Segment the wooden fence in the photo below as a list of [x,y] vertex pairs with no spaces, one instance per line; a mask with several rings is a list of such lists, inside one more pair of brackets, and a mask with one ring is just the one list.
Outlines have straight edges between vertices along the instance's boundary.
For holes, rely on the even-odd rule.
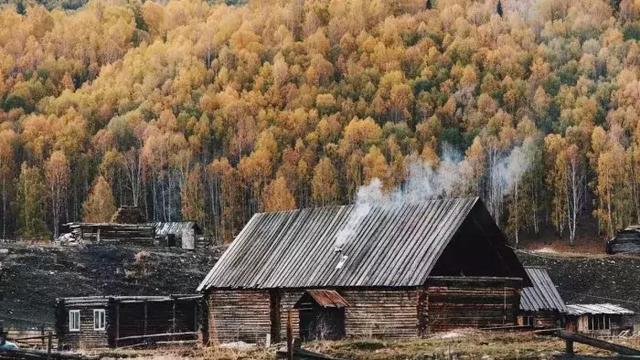
[[58,348],[58,341],[57,337],[53,331],[44,327],[39,330],[7,330],[7,340],[15,343],[22,348],[28,348],[45,350],[56,349]]

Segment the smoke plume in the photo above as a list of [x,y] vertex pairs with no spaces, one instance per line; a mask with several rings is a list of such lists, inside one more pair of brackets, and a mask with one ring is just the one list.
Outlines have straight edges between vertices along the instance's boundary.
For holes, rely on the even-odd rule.
[[422,161],[411,161],[407,166],[407,178],[402,185],[389,191],[384,191],[382,181],[376,178],[359,188],[357,194],[354,205],[346,224],[336,235],[334,246],[337,251],[341,251],[342,247],[358,232],[361,223],[373,206],[380,207],[389,207],[403,203],[417,203],[436,198],[448,197],[477,196],[482,197],[494,218],[499,219],[502,215],[502,206],[505,197],[518,187],[522,176],[529,170],[534,149],[534,141],[528,137],[521,146],[516,146],[509,152],[489,151],[483,173],[480,177],[476,176],[472,164],[461,154],[446,144],[442,147],[440,163],[436,168]]

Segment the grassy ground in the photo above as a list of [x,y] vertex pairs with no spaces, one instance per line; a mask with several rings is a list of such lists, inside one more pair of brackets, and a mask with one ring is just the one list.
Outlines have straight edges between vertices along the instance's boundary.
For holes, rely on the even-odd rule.
[[[315,351],[341,359],[360,360],[458,359],[551,359],[560,357],[564,348],[564,342],[556,338],[530,333],[515,332],[511,333],[485,332],[474,330],[461,330],[442,334],[425,339],[418,339],[398,341],[368,340],[352,340],[346,341],[305,343],[303,348]],[[210,360],[238,360],[253,359],[258,360],[275,359],[276,348],[265,349],[253,348],[237,350],[209,347],[194,349],[130,350],[101,354],[115,358],[131,357],[130,358],[163,360],[183,358]],[[584,345],[576,344],[575,348],[578,355],[600,358],[612,358],[613,354]],[[629,346],[640,348],[640,338],[615,339],[614,341]]]

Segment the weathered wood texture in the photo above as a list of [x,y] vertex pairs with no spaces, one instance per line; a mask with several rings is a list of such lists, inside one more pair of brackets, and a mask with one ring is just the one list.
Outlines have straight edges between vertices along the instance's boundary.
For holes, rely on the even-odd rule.
[[531,328],[542,329],[546,329],[557,328],[561,326],[562,315],[557,312],[551,311],[546,311],[542,310],[535,312],[521,312],[518,316],[518,325],[523,326],[527,325],[525,321],[526,317],[531,317],[532,321]]
[[339,292],[351,306],[346,308],[345,320],[346,336],[352,338],[403,338],[414,337],[418,335],[418,319],[417,314],[418,290],[390,290],[372,289],[370,290],[347,290]]
[[[346,336],[356,338],[373,337],[398,338],[415,337],[417,333],[417,290],[390,290],[372,289],[364,290],[349,289],[338,291],[350,305],[345,310],[345,324]],[[287,311],[293,309],[292,326],[296,337],[300,335],[299,322],[299,312],[292,308],[305,292],[300,290],[282,290],[280,294],[281,298],[281,338],[286,337],[286,327]]]
[[[58,302],[56,312],[56,329],[61,346],[77,349],[85,349],[107,347],[116,347],[142,343],[148,335],[151,341],[174,340],[196,340],[200,322],[199,297],[168,297],[160,300],[156,297],[152,297],[136,299],[129,297],[124,300],[116,298],[68,298],[69,304],[62,300]],[[81,326],[79,331],[69,331],[69,314],[70,310],[80,310],[80,320]],[[94,330],[94,312],[97,308],[105,311],[105,330]]]
[[[589,317],[593,318],[598,317],[602,318],[605,316],[601,314],[584,314],[579,316],[572,316],[574,315],[567,316],[566,321],[565,329],[594,336],[614,336],[620,334],[622,331],[629,330],[633,331],[634,326],[633,321],[631,316],[615,315],[605,315],[609,324],[608,328],[604,329],[589,329]],[[591,321],[595,323],[596,319]]]
[[[43,330],[7,330],[7,338],[9,341],[17,343],[21,347],[43,349],[47,349],[47,335],[49,332],[56,333],[53,329],[48,328]],[[52,337],[53,343],[53,347],[57,349],[57,337]]]
[[[61,345],[75,349],[105,348],[109,346],[109,341],[108,332],[110,325],[109,318],[106,319],[106,330],[94,330],[94,317],[93,310],[98,308],[93,306],[75,306],[64,309],[66,310],[60,314],[64,314],[64,318],[58,320],[58,334]],[[80,331],[69,331],[69,310],[80,310]]]
[[[430,286],[426,289],[339,289],[339,293],[351,305],[345,308],[345,332],[347,338],[409,338],[462,327],[490,327],[516,324],[519,302],[519,288],[510,287],[498,280],[474,282],[471,278],[464,282],[454,282],[448,285]],[[209,293],[209,333],[211,340],[220,342],[241,341],[262,343],[268,334],[272,334],[272,340],[277,340],[272,331],[274,315],[271,311],[277,311],[280,341],[286,339],[287,313],[292,310],[292,324],[294,336],[300,336],[299,313],[293,307],[304,293],[304,290],[277,290],[279,308],[273,310],[274,295],[265,290],[217,290]]]
[[270,301],[269,291],[265,290],[216,290],[208,292],[209,316],[209,332],[210,342],[216,342],[223,343],[237,341],[242,341],[252,343],[263,343],[267,335],[271,333]]
[[572,349],[573,347],[568,345],[573,342],[577,342],[592,346],[594,347],[611,351],[621,355],[627,355],[636,357],[640,355],[640,350],[602,340],[589,337],[579,334],[568,331],[559,330],[556,335],[561,338],[567,340],[567,347],[568,353],[573,353]]
[[495,282],[473,281],[460,282],[456,281],[440,281],[430,284],[427,289],[428,295],[428,324],[429,332],[445,331],[457,328],[472,327],[472,328],[493,327],[516,324],[520,298],[520,292],[519,288],[507,283],[501,284],[497,278]]
[[294,306],[304,293],[304,291],[300,290],[279,290],[280,302],[280,333],[281,339],[285,339],[286,335],[287,318],[287,314],[288,310],[292,310],[292,327],[293,333],[295,337],[299,337],[300,333],[299,326],[299,313],[297,309],[294,309]]
[[71,224],[69,227],[75,236],[89,242],[123,242],[148,245],[153,245],[155,241],[155,226],[146,224]]

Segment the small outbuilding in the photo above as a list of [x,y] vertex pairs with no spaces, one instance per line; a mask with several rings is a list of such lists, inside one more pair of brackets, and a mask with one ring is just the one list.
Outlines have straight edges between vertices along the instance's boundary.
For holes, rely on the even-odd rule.
[[175,247],[190,250],[201,249],[207,246],[206,240],[200,227],[195,222],[189,221],[184,221],[180,222],[133,223],[69,223],[64,225],[70,230],[70,238],[88,243],[124,243],[145,246],[156,246]]
[[181,222],[160,222],[149,224],[154,226],[156,239],[163,245],[170,247],[179,247],[186,249],[193,250],[197,248],[201,248],[207,246],[204,242],[203,234],[201,229],[194,221],[183,221]]
[[145,246],[153,246],[155,241],[155,227],[151,224],[131,224],[109,223],[69,223],[64,225],[69,229],[71,236],[75,239],[90,243],[126,243]]
[[618,335],[622,333],[633,334],[634,329],[633,320],[634,311],[612,304],[604,303],[602,304],[571,304],[567,305],[568,311],[566,325],[566,329],[571,331],[583,333],[596,336],[607,336]]
[[565,316],[568,310],[554,283],[545,268],[539,267],[525,267],[528,276],[531,281],[533,286],[523,288],[521,297],[520,308],[520,312],[518,316],[518,325],[533,328],[556,328],[561,327]]
[[56,330],[61,348],[82,349],[116,347],[137,344],[144,344],[171,341],[198,341],[201,322],[201,295],[143,296],[106,296],[74,297],[57,299],[56,314]]
[[522,287],[532,285],[527,274],[499,228],[479,198],[437,199],[416,203],[334,206],[255,214],[199,286],[208,304],[209,338],[215,342],[277,342],[284,339],[290,313],[294,335],[305,340],[352,338],[403,338],[423,336],[435,332],[464,327],[478,328],[516,325]]
[[633,225],[621,230],[619,230],[613,238],[606,243],[606,252],[609,254],[616,254],[620,253],[629,254],[640,254],[640,225]]

